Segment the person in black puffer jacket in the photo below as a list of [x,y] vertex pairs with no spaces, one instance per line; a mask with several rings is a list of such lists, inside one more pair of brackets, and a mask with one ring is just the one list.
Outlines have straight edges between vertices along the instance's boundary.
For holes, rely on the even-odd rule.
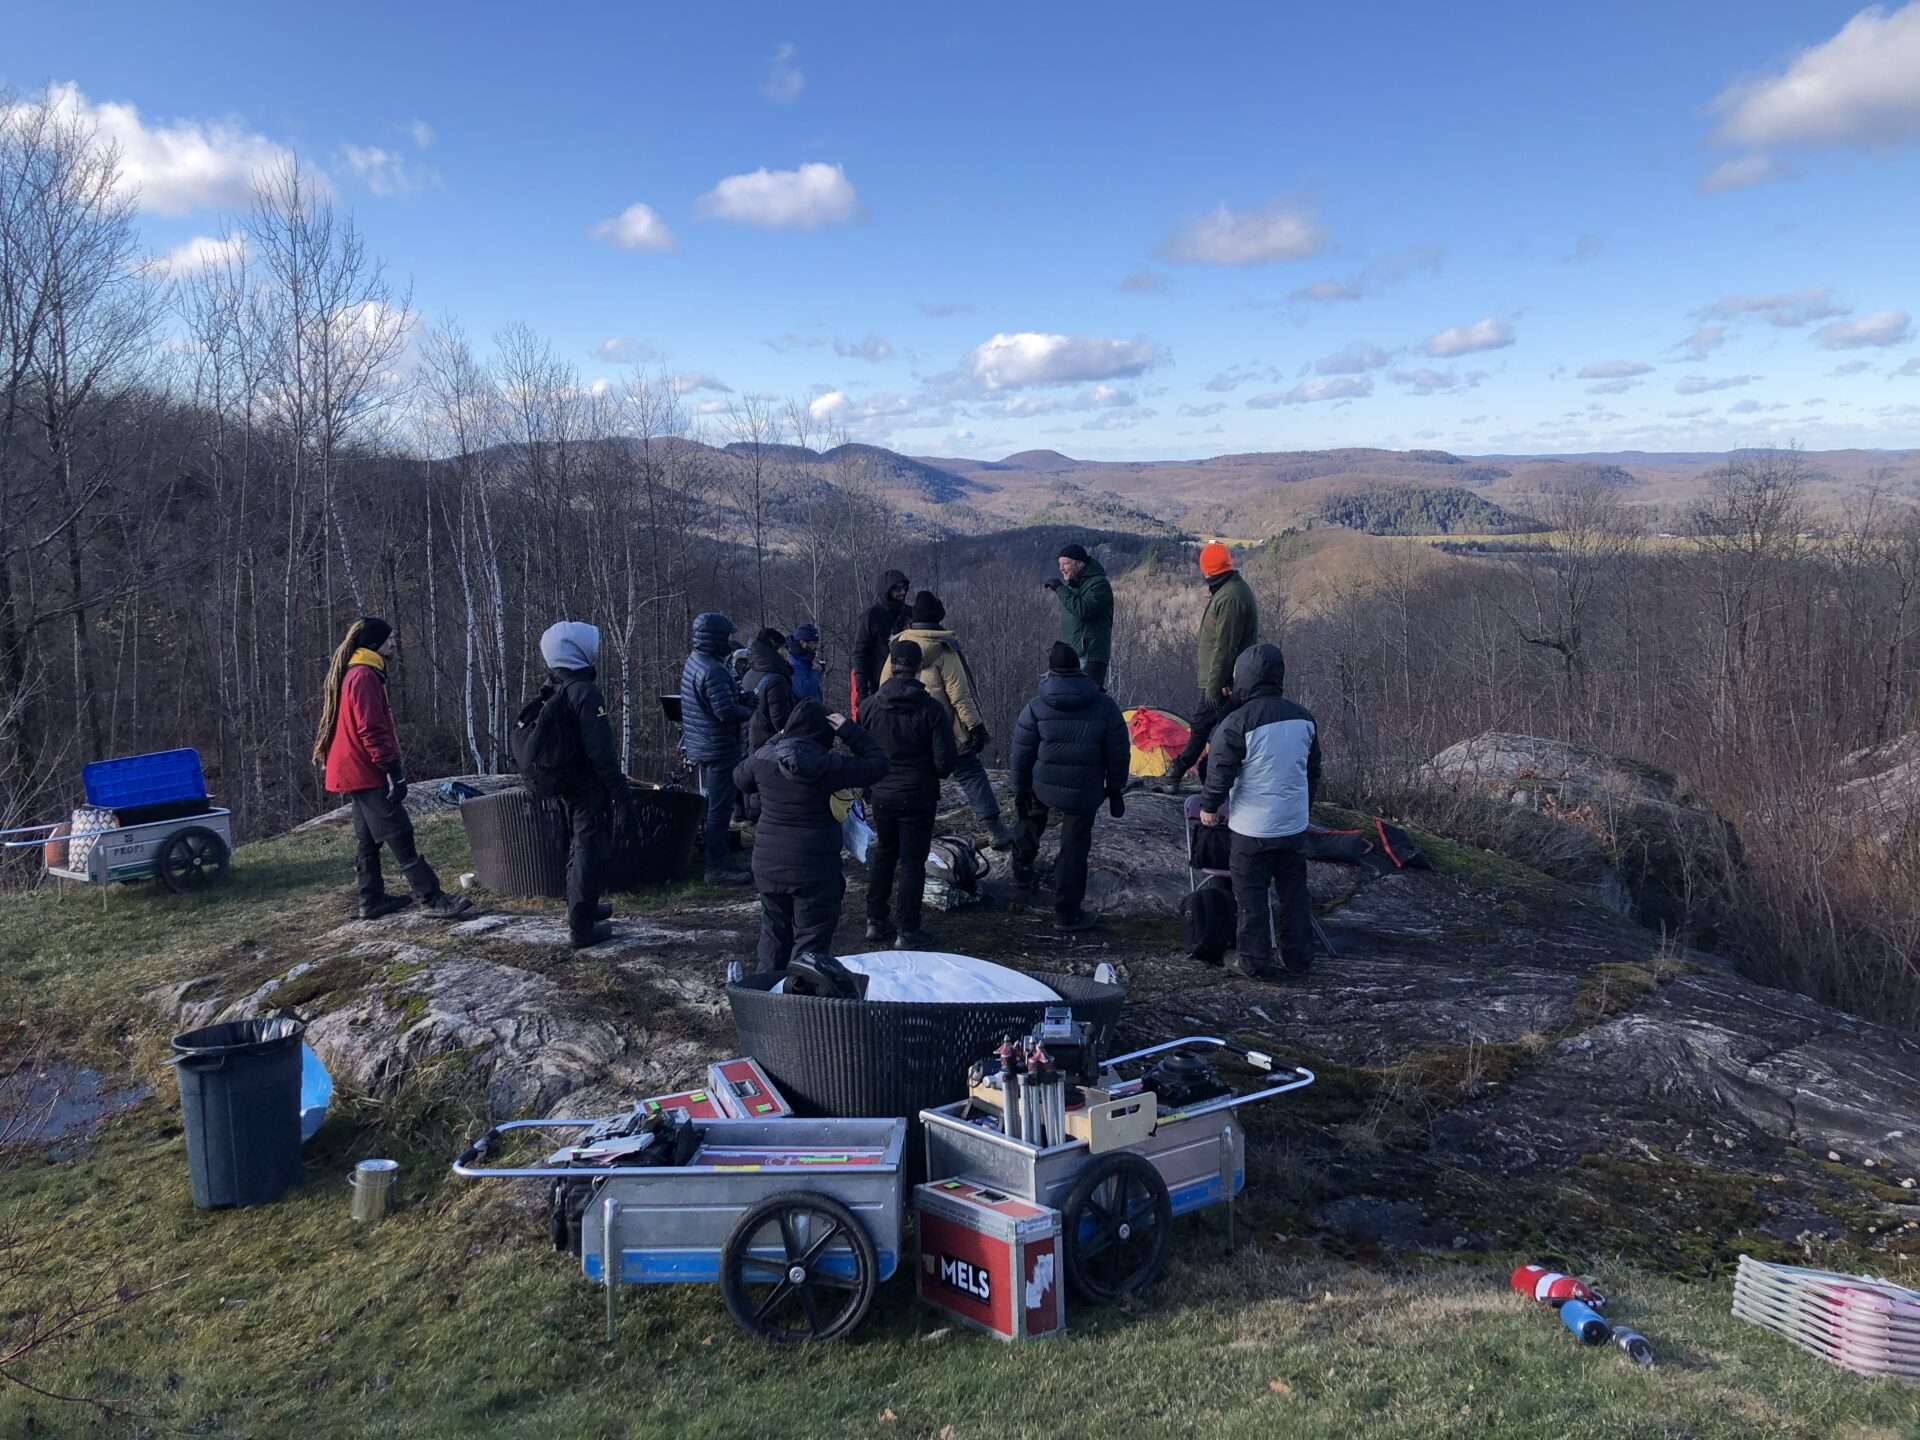
[[1104,796],[1115,819],[1124,814],[1123,791],[1129,775],[1130,745],[1126,725],[1116,702],[1082,673],[1077,653],[1067,643],[1055,642],[1049,655],[1049,672],[1037,697],[1028,704],[1017,722],[1012,748],[1012,780],[1020,829],[1013,853],[1015,881],[1024,888],[1034,884],[1039,846],[1052,810],[1061,813],[1061,840],[1054,871],[1056,924],[1061,930],[1082,930],[1094,922],[1083,910],[1094,817]]
[[891,568],[881,576],[878,601],[867,610],[854,644],[851,669],[856,717],[877,692],[882,682],[881,675],[891,640],[910,623],[911,611],[907,601],[910,585],[907,574]]
[[749,728],[748,753],[757,750],[784,729],[795,703],[791,669],[785,652],[786,637],[774,628],[760,630],[749,646],[749,669],[742,686],[756,707]]
[[[866,708],[866,730],[890,759],[890,771],[871,788],[871,817],[876,837],[870,850],[866,939],[919,950],[927,945],[921,919],[925,875],[943,779],[951,774],[959,755],[949,715],[918,678],[923,656],[920,647],[912,641],[895,640],[888,651],[891,674]],[[890,904],[898,873],[897,935]]]
[[[794,952],[830,954],[846,886],[841,861],[842,827],[830,808],[833,792],[870,786],[888,773],[888,757],[860,726],[810,700],[796,705],[782,733],[740,763],[734,771],[734,783],[744,794],[760,796],[761,813],[752,854],[752,873],[763,907],[756,970],[763,972],[784,970]],[[849,753],[834,752],[836,734]]]

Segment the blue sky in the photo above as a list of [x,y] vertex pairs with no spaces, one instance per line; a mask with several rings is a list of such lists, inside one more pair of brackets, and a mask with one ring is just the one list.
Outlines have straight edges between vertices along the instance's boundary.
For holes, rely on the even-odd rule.
[[24,91],[55,82],[122,142],[156,253],[217,234],[253,167],[289,152],[322,171],[430,324],[452,318],[478,339],[525,320],[592,379],[618,379],[630,364],[683,378],[688,406],[714,412],[745,392],[800,398],[855,436],[918,454],[990,456],[1041,445],[1088,457],[1162,457],[1335,445],[1443,446],[1464,452],[1701,449],[1796,439],[1812,447],[1920,445],[1920,0],[1898,7],[1749,0],[1739,4],[1551,6],[1017,5],[836,7],[337,3],[304,11],[211,0],[178,10],[134,4],[22,5],[9,17],[0,80]]

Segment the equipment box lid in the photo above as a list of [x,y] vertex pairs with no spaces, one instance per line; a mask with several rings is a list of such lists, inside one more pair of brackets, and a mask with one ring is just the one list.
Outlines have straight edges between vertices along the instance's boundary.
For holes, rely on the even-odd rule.
[[707,1070],[709,1087],[726,1115],[739,1119],[768,1119],[792,1116],[792,1108],[757,1061],[750,1057],[742,1057],[711,1064]]

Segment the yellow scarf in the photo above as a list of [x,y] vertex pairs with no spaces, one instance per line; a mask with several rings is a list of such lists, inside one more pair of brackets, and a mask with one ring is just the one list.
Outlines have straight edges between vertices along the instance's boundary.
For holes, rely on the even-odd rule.
[[348,666],[365,665],[384,673],[385,659],[378,651],[364,647],[358,647],[349,657]]

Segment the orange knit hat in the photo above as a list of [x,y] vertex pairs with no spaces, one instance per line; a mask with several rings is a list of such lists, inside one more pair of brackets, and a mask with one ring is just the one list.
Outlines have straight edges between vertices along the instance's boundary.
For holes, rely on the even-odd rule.
[[1215,541],[1207,544],[1200,550],[1198,559],[1199,567],[1203,575],[1210,579],[1226,573],[1234,568],[1231,553],[1225,544]]

